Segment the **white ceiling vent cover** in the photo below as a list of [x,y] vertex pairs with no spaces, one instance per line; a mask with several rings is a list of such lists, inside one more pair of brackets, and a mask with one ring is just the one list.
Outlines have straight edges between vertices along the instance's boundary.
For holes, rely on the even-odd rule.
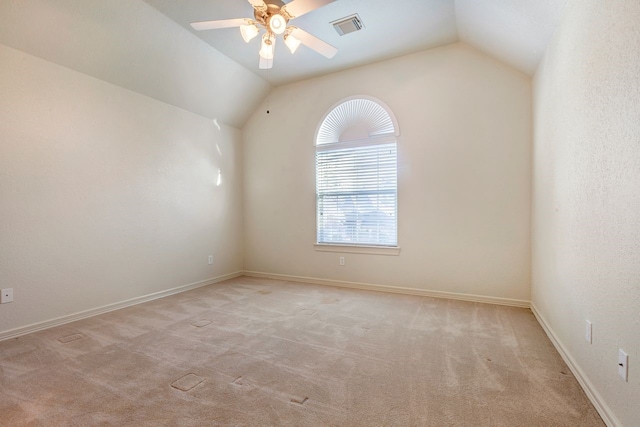
[[331,22],[337,32],[340,36],[360,30],[364,28],[364,26],[358,14],[356,14]]

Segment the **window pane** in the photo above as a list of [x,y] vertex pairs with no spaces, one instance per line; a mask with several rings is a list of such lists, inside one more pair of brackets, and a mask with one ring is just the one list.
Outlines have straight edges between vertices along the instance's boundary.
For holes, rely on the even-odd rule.
[[316,152],[317,238],[318,243],[333,243],[369,245],[397,246],[397,162],[396,143],[382,144]]

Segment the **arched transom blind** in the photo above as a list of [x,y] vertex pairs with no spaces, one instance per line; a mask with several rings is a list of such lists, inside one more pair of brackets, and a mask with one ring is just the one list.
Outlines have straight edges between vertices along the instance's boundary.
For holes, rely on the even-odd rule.
[[368,99],[353,99],[340,104],[327,115],[319,130],[316,143],[317,243],[377,246],[397,246],[397,152],[394,123],[389,114],[382,106]]
[[396,131],[394,123],[390,115],[384,107],[374,101],[367,99],[351,99],[340,104],[331,111],[324,119],[319,129],[316,140],[317,145],[355,140],[384,135],[394,135]]

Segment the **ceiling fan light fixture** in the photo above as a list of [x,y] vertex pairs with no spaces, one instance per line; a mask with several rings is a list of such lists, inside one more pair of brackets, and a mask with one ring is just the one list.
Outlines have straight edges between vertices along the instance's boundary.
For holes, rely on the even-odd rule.
[[274,46],[275,38],[271,35],[269,33],[265,33],[262,38],[262,42],[261,47],[259,54],[262,58],[267,59],[273,59],[274,53]]
[[273,60],[275,52],[275,45],[277,36],[282,36],[287,47],[293,55],[301,44],[318,53],[328,58],[333,58],[336,54],[338,49],[309,33],[294,26],[287,26],[289,22],[295,18],[339,0],[247,0],[253,8],[253,18],[238,18],[192,22],[191,27],[195,30],[199,31],[230,28],[239,28],[244,42],[249,43],[266,29],[266,34],[262,34],[259,52],[259,69],[269,69],[273,67]]
[[273,33],[278,34],[283,34],[286,29],[287,20],[280,14],[277,13],[270,16],[268,22],[269,27]]
[[285,43],[287,47],[288,47],[292,54],[295,53],[295,52],[302,42],[291,34],[287,34],[284,38]]
[[246,43],[248,43],[259,34],[259,28],[254,24],[246,24],[241,26],[240,25],[240,29],[242,37]]

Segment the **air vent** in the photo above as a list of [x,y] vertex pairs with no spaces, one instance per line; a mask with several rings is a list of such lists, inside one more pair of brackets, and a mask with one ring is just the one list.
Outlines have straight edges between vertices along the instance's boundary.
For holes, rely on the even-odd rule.
[[353,32],[358,31],[364,28],[364,26],[358,14],[355,14],[350,16],[331,22],[338,34],[342,36]]

